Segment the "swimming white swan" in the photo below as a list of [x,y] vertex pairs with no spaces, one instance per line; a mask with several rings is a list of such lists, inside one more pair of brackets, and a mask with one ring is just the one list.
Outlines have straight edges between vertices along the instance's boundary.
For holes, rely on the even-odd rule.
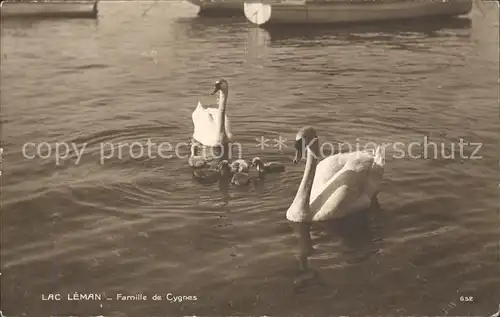
[[380,145],[373,154],[366,151],[359,151],[337,154],[326,158],[318,164],[319,148],[319,141],[315,130],[311,127],[304,127],[296,135],[296,155],[293,163],[298,163],[304,150],[307,152],[305,171],[294,200],[286,212],[286,217],[289,221],[298,222],[311,222],[328,220],[341,217],[351,212],[368,208],[378,193],[384,170],[385,160]]
[[194,126],[193,140],[204,146],[216,146],[221,144],[225,141],[230,140],[232,137],[229,120],[226,114],[226,107],[229,87],[227,81],[223,79],[216,81],[212,96],[219,91],[219,100],[218,108],[205,107],[199,102],[192,114],[192,119]]

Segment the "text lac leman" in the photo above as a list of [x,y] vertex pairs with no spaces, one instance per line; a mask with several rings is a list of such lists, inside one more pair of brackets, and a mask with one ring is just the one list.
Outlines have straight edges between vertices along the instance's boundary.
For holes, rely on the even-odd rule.
[[[76,293],[71,293],[67,294],[66,299],[72,301],[88,300],[95,301],[100,301],[104,299],[106,299],[105,298],[103,294],[95,293],[80,293],[74,292]],[[52,293],[48,294],[42,294],[42,300],[54,300],[58,301],[63,299],[63,296],[59,293]]]

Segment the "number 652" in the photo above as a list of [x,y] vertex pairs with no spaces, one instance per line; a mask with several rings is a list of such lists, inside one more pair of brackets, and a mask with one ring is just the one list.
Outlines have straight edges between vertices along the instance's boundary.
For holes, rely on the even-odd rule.
[[473,302],[473,296],[460,296],[460,302]]

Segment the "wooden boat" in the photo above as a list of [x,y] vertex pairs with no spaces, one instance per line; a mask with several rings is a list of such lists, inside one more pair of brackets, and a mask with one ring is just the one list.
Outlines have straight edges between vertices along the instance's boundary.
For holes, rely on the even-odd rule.
[[47,1],[34,1],[12,0],[10,1],[1,1],[0,9],[2,18],[15,17],[44,17],[83,18],[95,18],[98,14],[98,0],[69,0]]
[[186,0],[189,2],[199,7],[200,8],[199,15],[212,16],[232,16],[236,15],[243,16],[244,14],[244,0]]
[[[267,27],[265,32],[255,36],[262,37],[261,41],[268,41],[265,43],[277,43],[282,46],[294,45],[307,41],[309,47],[320,46],[324,45],[323,38],[329,38],[348,39],[353,34],[383,34],[382,38],[390,34],[394,35],[401,33],[431,33],[443,30],[460,32],[462,30],[469,30],[472,26],[472,20],[468,17],[453,17],[447,18],[435,17],[437,18],[392,21],[388,23],[379,22],[369,23],[336,24],[333,28],[330,24],[319,25],[311,25],[309,28],[299,24],[285,27]],[[381,38],[377,36],[370,36],[365,38],[361,37],[355,41],[364,42],[378,41]]]
[[472,9],[472,0],[354,0],[246,0],[244,4],[244,12],[247,19],[256,25],[285,24],[316,24],[369,22],[395,20],[402,20],[433,17],[451,17],[469,14]]

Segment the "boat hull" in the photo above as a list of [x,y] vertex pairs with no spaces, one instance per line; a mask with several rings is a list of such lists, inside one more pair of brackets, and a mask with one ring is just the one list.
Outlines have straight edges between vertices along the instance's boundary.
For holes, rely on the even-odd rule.
[[201,15],[220,16],[231,15],[235,15],[244,16],[244,0],[188,0],[188,2],[192,3],[200,8],[199,14]]
[[391,1],[361,1],[357,3],[353,1],[316,1],[307,3],[303,1],[261,2],[244,2],[245,17],[251,22],[261,26],[275,24],[317,24],[371,22],[393,20],[399,20],[434,17],[438,16],[451,17],[469,14],[472,9],[472,0],[437,0],[415,1],[411,0]]
[[53,17],[76,18],[94,18],[98,16],[97,1],[2,1],[0,10],[2,18],[17,17]]

